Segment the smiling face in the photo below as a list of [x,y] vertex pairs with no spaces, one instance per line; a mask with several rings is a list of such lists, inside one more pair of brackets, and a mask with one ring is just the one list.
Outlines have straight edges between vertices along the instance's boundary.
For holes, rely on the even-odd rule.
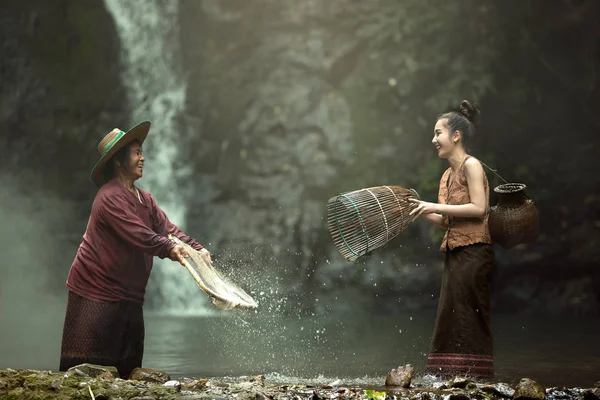
[[448,159],[453,152],[457,146],[459,142],[460,138],[460,131],[456,131],[452,135],[447,124],[447,119],[443,118],[438,120],[434,128],[434,135],[432,141],[432,143],[435,147],[438,153],[438,157]]
[[127,164],[126,165],[127,172],[129,172],[133,180],[137,180],[143,176],[143,168],[145,160],[142,147],[140,143],[135,141],[128,145],[128,157],[126,160]]
[[119,176],[125,180],[134,181],[142,177],[143,173],[143,168],[145,160],[143,153],[141,144],[137,141],[133,141],[124,148],[120,149],[118,153],[113,158],[111,168],[106,171],[107,174],[113,176]]

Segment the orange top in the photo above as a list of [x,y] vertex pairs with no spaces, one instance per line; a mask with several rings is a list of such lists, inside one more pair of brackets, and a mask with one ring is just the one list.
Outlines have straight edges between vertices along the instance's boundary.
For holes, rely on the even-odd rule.
[[[453,217],[444,215],[444,220],[448,227],[439,251],[445,252],[448,247],[451,250],[457,247],[478,243],[485,243],[492,244],[491,238],[488,227],[488,215],[487,211],[483,218],[475,218]],[[438,197],[438,203],[442,204],[457,205],[466,204],[470,203],[470,196],[464,168],[465,161],[471,156],[467,156],[459,168],[454,178],[450,181],[451,168],[447,169],[441,178]],[[486,199],[486,204],[489,204],[489,186],[487,178],[484,172],[484,187]]]

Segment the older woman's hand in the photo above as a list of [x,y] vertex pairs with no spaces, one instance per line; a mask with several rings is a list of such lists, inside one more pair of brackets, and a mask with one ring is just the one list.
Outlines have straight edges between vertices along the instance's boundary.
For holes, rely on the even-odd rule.
[[211,254],[206,248],[202,248],[199,252],[207,256],[211,264],[212,264],[212,261]]
[[169,257],[171,260],[179,262],[182,266],[186,266],[185,265],[184,257],[185,258],[189,257],[187,253],[183,247],[179,245],[176,245],[176,246],[172,248],[170,252]]

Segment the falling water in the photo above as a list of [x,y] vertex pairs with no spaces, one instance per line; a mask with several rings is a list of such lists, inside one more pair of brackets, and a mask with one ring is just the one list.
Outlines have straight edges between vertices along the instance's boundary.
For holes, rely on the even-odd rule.
[[[155,0],[105,0],[105,4],[115,23],[122,47],[122,80],[127,89],[132,111],[130,127],[146,119],[152,122],[150,134],[144,145],[147,158],[145,176],[139,185],[152,193],[160,207],[165,211],[171,221],[185,231],[186,205],[181,201],[177,183],[189,176],[191,172],[174,166],[179,150],[184,144],[183,128],[180,123],[185,110],[186,89],[187,83],[182,74],[180,63],[181,55],[179,43],[178,18],[179,2]],[[180,266],[170,261],[155,258],[154,268],[148,287],[147,298],[160,292],[161,298],[155,306],[156,312],[204,314],[208,312],[207,302],[189,274]]]

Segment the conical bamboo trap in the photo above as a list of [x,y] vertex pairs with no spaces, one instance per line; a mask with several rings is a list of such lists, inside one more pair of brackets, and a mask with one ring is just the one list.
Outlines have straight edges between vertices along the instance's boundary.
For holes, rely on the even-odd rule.
[[328,211],[328,228],[335,245],[345,259],[349,261],[354,261],[375,249],[384,245],[406,229],[412,220],[412,216],[409,216],[410,211],[417,207],[417,203],[409,202],[409,198],[418,198],[416,191],[399,186],[377,186],[339,194],[329,199],[327,207]]

